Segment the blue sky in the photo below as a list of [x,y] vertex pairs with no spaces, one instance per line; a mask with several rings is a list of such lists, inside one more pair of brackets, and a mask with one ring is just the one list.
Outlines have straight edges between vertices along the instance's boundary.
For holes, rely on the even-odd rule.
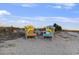
[[52,24],[56,23],[62,26],[64,30],[65,29],[79,29],[79,25],[78,27],[79,23],[79,4],[77,3],[23,3],[25,4],[21,3],[16,3],[18,4],[14,3],[15,4],[9,3],[11,4],[7,3],[0,3],[0,24],[1,24],[0,26],[10,26],[12,25],[18,27],[24,27],[26,25],[30,24],[35,26],[36,27],[42,27],[48,25],[54,25]]

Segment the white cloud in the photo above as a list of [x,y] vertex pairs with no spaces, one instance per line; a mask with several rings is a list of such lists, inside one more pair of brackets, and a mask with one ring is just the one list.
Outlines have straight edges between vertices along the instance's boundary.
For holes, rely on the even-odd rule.
[[55,3],[55,5],[50,5],[49,7],[57,8],[62,9],[60,8],[65,9],[71,9],[75,6],[77,5],[74,3]]
[[0,10],[0,16],[7,15],[11,15],[11,13],[5,10]]
[[62,6],[52,6],[55,8],[62,8]]
[[[78,24],[79,22],[79,18],[75,18],[61,17],[43,17],[39,16],[35,17],[26,17],[14,16],[4,17],[6,16],[2,17],[0,17],[0,23],[6,26],[11,26],[11,25],[19,27],[17,26],[22,27],[23,27],[29,24],[36,26],[36,27],[39,26],[39,27],[53,24],[55,22],[63,24],[61,23],[65,23],[68,24],[66,23],[71,24],[69,23],[76,25],[74,24]],[[9,19],[9,17],[10,17],[10,18]]]
[[[54,21],[59,22],[72,23],[79,23],[79,18],[73,18],[61,17],[43,17],[39,16],[41,17],[34,17],[35,20],[39,22],[39,21],[42,22],[48,21],[49,23],[49,21],[53,22]],[[32,19],[33,19],[33,18],[32,17]]]
[[62,17],[48,17],[49,21],[54,21],[67,23],[79,23],[79,18],[74,18]]
[[33,7],[37,6],[37,4],[31,3],[25,3],[20,5],[23,7]]
[[77,4],[73,3],[65,3],[60,5],[67,9],[71,9]]
[[55,21],[68,23],[79,23],[79,18],[72,18],[60,17],[52,17],[56,20]]

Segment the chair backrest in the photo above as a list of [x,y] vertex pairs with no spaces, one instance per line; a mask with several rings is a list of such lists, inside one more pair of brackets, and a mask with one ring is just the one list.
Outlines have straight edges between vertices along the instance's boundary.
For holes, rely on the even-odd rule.
[[26,26],[25,27],[25,32],[29,34],[34,33],[35,29],[32,25],[28,25]]

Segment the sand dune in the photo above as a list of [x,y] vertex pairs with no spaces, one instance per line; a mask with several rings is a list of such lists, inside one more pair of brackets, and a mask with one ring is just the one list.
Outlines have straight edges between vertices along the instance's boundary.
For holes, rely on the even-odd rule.
[[56,34],[54,38],[53,37],[52,41],[48,40],[38,39],[29,39],[31,40],[27,39],[26,40],[22,37],[23,38],[19,38],[15,40],[10,40],[3,42],[5,43],[0,43],[0,54],[3,55],[7,54],[11,55],[9,54],[14,55],[68,55],[75,54],[79,54],[79,34],[75,32],[63,32]]

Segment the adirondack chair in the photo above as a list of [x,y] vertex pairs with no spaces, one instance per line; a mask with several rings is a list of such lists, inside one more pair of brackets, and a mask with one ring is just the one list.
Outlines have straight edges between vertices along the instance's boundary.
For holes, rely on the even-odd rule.
[[25,34],[26,38],[29,38],[34,37],[34,39],[37,35],[35,32],[35,28],[31,25],[27,25],[29,26],[25,26]]
[[52,38],[54,35],[54,29],[46,28],[46,29],[43,33],[43,37],[46,38]]

